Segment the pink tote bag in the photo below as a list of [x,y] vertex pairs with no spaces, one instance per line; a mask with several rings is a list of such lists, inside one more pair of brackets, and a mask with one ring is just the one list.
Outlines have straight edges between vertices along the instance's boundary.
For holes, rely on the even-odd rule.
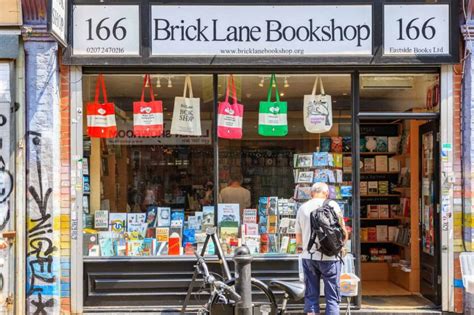
[[[226,95],[225,100],[219,103],[218,112],[218,137],[228,139],[241,139],[243,134],[242,127],[243,129],[243,114],[244,108],[242,104],[238,104],[236,93],[236,89],[234,80],[233,75],[229,75],[227,82]],[[229,91],[232,87],[232,92],[233,104],[229,103]]]

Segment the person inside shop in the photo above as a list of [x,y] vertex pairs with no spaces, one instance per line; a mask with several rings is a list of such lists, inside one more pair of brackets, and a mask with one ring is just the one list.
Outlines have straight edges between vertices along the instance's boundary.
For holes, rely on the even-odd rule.
[[241,186],[242,184],[242,175],[237,173],[235,174],[231,174],[230,180],[228,186],[222,189],[219,195],[218,200],[219,203],[230,203],[239,204],[240,208],[240,217],[242,217],[242,213],[244,209],[251,207],[251,194],[249,190]]
[[[325,315],[339,315],[340,291],[340,286],[341,262],[340,257],[323,255],[320,251],[316,250],[314,245],[311,252],[308,251],[308,245],[310,241],[311,233],[310,215],[315,210],[319,210],[325,203],[329,195],[329,188],[327,184],[323,183],[315,183],[311,188],[311,199],[303,204],[298,211],[296,221],[296,241],[301,255],[305,286],[305,291],[304,312],[310,315],[320,314],[319,298],[320,296],[320,279],[323,278],[326,303]],[[339,206],[335,201],[332,200],[326,203],[330,207],[332,207],[337,216],[343,231],[343,241],[345,242],[348,237],[344,222],[343,214]],[[315,241],[319,244],[319,240]]]
[[209,206],[214,204],[213,196],[214,190],[214,185],[213,181],[209,180],[203,185],[204,189],[202,195],[200,199],[200,204],[203,206]]

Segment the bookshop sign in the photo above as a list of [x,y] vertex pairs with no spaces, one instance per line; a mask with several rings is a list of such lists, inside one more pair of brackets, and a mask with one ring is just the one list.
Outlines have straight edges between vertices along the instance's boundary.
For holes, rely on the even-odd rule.
[[219,63],[219,58],[234,58],[247,61],[272,57],[280,57],[290,61],[307,59],[313,62],[326,57],[326,63],[346,63],[353,60],[357,63],[400,63],[401,59],[419,63],[425,60],[434,63],[456,62],[458,47],[456,28],[457,18],[457,1],[440,1],[434,4],[417,1],[404,4],[383,3],[379,0],[363,4],[325,3],[294,5],[270,5],[257,2],[253,5],[238,5],[234,3],[227,5],[180,5],[154,4],[147,0],[142,0],[142,4],[89,4],[83,1],[72,6],[72,46],[67,57],[93,64],[146,64],[180,63],[176,60],[190,59],[191,63]]

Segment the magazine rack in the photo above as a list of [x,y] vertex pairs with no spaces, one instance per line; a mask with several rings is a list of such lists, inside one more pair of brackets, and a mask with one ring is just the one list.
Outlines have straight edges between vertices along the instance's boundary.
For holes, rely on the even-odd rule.
[[[207,246],[209,245],[209,241],[213,242],[216,254],[219,262],[221,266],[225,281],[232,279],[231,273],[223,252],[221,245],[217,236],[215,227],[211,227],[206,229],[206,238],[200,254],[203,258],[207,250]],[[186,308],[192,295],[194,286],[196,282],[196,279],[198,275],[198,270],[196,269],[193,274],[192,280],[189,286],[185,300],[181,310],[181,314],[185,314]]]

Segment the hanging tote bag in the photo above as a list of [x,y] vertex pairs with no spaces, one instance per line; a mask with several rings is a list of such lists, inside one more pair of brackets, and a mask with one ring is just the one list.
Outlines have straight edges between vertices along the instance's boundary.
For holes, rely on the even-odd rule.
[[[259,107],[259,118],[258,131],[259,135],[264,136],[285,136],[288,134],[287,115],[287,102],[280,101],[276,78],[275,74],[271,74],[270,85],[268,89],[267,101],[261,101]],[[276,101],[271,101],[273,86],[275,86],[276,97]]]
[[[201,130],[200,109],[200,99],[193,97],[192,85],[190,76],[186,76],[184,86],[184,92],[182,97],[176,97],[175,99],[174,108],[171,126],[171,134],[180,135],[201,136],[202,134]],[[189,88],[189,97],[186,97],[188,86]]]
[[[242,130],[243,126],[243,105],[238,104],[236,93],[236,89],[234,80],[233,75],[229,75],[227,83],[226,93],[225,100],[219,103],[218,112],[218,125],[217,127],[218,137],[228,139],[241,139],[243,134]],[[229,104],[229,91],[232,87],[232,94],[233,104]]]
[[[304,95],[304,125],[306,130],[311,133],[322,133],[327,132],[331,129],[333,124],[332,117],[332,101],[330,95],[326,95],[324,90],[322,78],[316,77],[311,95]],[[319,79],[321,90],[321,94],[316,95],[318,81]]]
[[[104,138],[114,138],[117,134],[117,130],[115,116],[115,108],[114,104],[107,101],[107,97],[104,79],[102,73],[97,77],[95,96],[95,100],[88,103],[86,108],[87,114],[87,129],[89,137]],[[103,103],[99,103],[100,86],[101,87],[104,101]]]
[[[145,75],[144,84],[142,89],[141,100],[133,103],[133,107],[134,113],[133,118],[134,122],[133,131],[135,136],[140,137],[154,137],[161,136],[163,132],[163,116],[162,101],[155,101],[150,75]],[[149,88],[151,102],[144,102],[144,93],[148,82]]]

